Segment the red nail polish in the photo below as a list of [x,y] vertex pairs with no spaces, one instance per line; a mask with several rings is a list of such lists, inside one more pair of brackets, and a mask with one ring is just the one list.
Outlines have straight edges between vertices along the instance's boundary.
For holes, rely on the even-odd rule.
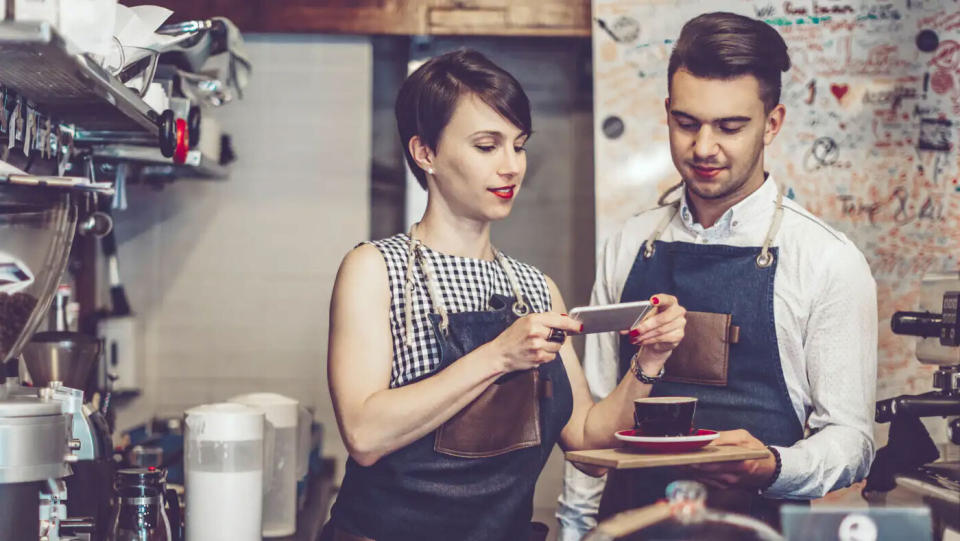
[[658,297],[653,297],[651,302],[652,302],[653,305],[657,305],[661,302],[660,301]]
[[584,328],[584,324],[581,324],[579,331],[579,332],[583,332]]
[[629,334],[632,337],[636,337],[640,334],[638,329],[634,329],[630,331]]
[[560,315],[564,316],[568,316],[568,314],[564,314],[566,313]]

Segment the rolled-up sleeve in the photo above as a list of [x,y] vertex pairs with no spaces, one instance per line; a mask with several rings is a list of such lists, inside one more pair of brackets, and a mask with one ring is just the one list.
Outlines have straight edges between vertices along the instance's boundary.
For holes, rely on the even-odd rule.
[[850,485],[866,477],[874,456],[873,417],[876,389],[877,353],[877,311],[876,286],[865,258],[852,244],[842,243],[823,254],[820,281],[823,287],[812,306],[806,327],[803,348],[812,404],[807,423],[812,435],[790,447],[777,447],[783,461],[781,475],[765,493],[771,497],[806,499],[821,497],[828,492]]

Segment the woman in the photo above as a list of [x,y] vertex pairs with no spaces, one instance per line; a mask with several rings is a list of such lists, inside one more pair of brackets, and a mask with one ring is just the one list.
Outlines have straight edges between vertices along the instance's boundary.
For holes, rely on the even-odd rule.
[[[503,255],[490,244],[490,222],[507,217],[522,185],[526,164],[524,145],[531,133],[529,102],[517,80],[475,51],[456,51],[429,60],[402,85],[395,110],[408,164],[428,193],[427,211],[410,232],[358,246],[343,259],[332,295],[328,377],[339,429],[351,457],[327,533],[335,539],[412,540],[515,540],[528,538],[535,482],[555,442],[567,450],[614,446],[613,432],[632,425],[633,398],[648,395],[651,387],[628,375],[606,400],[594,405],[574,351],[563,335],[580,331],[581,324],[566,315],[563,299],[552,281],[535,268]],[[640,351],[633,361],[643,374],[654,376],[683,335],[684,311],[670,295],[656,295],[659,311],[631,332]]]

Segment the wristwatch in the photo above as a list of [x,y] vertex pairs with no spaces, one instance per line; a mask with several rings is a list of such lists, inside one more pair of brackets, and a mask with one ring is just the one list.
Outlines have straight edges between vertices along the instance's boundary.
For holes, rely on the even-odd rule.
[[634,357],[632,365],[632,372],[636,379],[642,383],[647,384],[654,384],[659,382],[662,380],[665,373],[665,367],[661,367],[661,369],[657,375],[651,377],[644,374],[640,365]]

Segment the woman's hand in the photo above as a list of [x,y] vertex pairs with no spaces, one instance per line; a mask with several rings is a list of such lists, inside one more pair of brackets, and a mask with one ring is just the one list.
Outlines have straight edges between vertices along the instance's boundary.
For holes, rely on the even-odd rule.
[[547,339],[555,328],[570,334],[579,333],[583,326],[580,322],[564,314],[550,313],[536,313],[519,318],[490,343],[503,360],[503,371],[508,372],[530,369],[553,360],[563,345],[563,341],[555,342]]
[[621,331],[621,334],[629,335],[630,344],[642,347],[637,360],[646,373],[655,374],[684,337],[686,309],[682,307],[674,296],[665,294],[657,294],[651,297],[651,302],[656,306],[656,310],[646,317],[638,324],[628,331]]
[[[571,347],[569,356],[565,351],[563,358],[574,397],[574,410],[561,435],[561,444],[565,450],[596,449],[618,446],[614,433],[634,425],[634,399],[651,394],[652,385],[643,383],[629,373],[622,378],[620,384],[601,401],[594,404],[582,369]],[[622,331],[621,335],[628,335],[631,343],[641,347],[633,361],[646,376],[654,377],[659,374],[669,356],[684,337],[686,310],[678,304],[676,297],[666,294],[658,294],[650,299],[656,310],[651,310],[645,318],[631,329]],[[559,306],[558,294],[554,297],[553,306]]]

